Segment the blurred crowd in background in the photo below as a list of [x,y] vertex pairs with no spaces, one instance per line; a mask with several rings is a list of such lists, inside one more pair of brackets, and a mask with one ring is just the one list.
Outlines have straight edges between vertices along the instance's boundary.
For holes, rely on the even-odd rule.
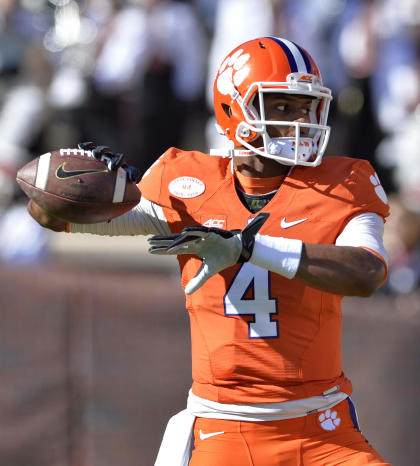
[[378,172],[390,201],[392,214],[387,223],[385,239],[390,258],[390,276],[382,293],[407,294],[420,287],[420,8],[417,0],[69,0],[0,0],[0,262],[13,264],[43,261],[48,255],[48,236],[25,212],[25,201],[14,181],[16,170],[35,156],[60,147],[75,147],[78,142],[90,140],[125,153],[129,162],[144,170],[169,146],[205,150],[227,144],[214,130],[212,111],[212,86],[217,67],[225,55],[240,42],[260,36],[275,35],[297,42],[309,51],[319,65],[325,84],[332,89],[334,97],[329,122],[333,129],[327,155],[344,155],[368,159]]

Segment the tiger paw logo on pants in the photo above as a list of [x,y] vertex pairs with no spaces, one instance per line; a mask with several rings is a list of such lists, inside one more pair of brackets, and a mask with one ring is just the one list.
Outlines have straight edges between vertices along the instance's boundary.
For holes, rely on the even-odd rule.
[[341,420],[338,416],[338,415],[337,411],[333,411],[329,409],[319,415],[318,418],[321,428],[327,431],[332,431],[336,429],[340,424]]

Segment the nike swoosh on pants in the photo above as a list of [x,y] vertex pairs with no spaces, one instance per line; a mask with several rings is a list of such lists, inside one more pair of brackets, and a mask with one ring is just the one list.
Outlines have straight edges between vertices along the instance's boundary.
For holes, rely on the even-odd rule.
[[202,440],[204,440],[214,436],[220,435],[225,433],[224,431],[208,433],[207,434],[202,432],[201,428],[199,432],[200,438]]

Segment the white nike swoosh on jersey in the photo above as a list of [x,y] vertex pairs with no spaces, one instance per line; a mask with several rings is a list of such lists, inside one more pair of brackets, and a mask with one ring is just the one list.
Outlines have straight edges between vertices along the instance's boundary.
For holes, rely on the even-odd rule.
[[199,433],[201,441],[202,440],[204,440],[214,436],[215,436],[226,433],[224,431],[208,433],[207,434],[203,433],[201,429],[200,429]]
[[297,225],[307,220],[307,218],[302,219],[294,221],[288,222],[287,222],[285,217],[284,217],[281,222],[281,227],[284,229],[289,228],[293,226]]

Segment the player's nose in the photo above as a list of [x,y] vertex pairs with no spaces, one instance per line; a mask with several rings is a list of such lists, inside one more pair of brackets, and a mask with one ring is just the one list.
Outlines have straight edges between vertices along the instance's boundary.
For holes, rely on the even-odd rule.
[[[301,114],[300,116],[291,120],[295,123],[301,123],[305,124],[310,122],[308,114]],[[297,127],[295,125],[287,127],[287,132],[286,136],[289,137],[294,137],[296,134]],[[300,127],[300,135],[302,136],[306,136],[309,132],[309,128],[305,127]]]

